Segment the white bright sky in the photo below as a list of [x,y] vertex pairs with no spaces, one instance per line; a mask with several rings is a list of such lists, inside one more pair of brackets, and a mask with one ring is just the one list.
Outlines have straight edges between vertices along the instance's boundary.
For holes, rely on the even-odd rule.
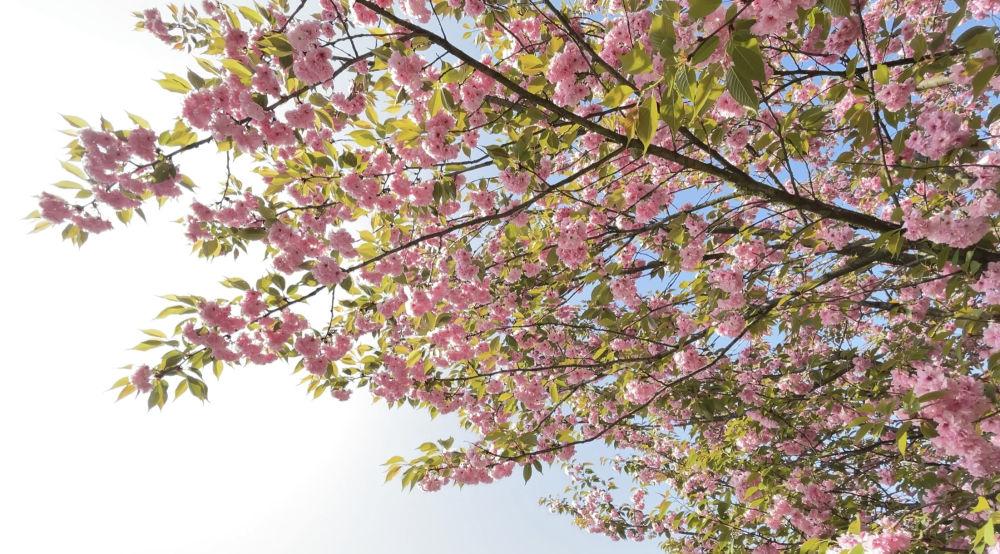
[[[220,383],[208,375],[210,403],[203,406],[188,394],[160,413],[131,398],[114,405],[115,393],[103,392],[126,371],[115,368],[152,358],[126,349],[144,339],[139,329],[165,326],[151,320],[166,304],[157,294],[223,295],[217,281],[233,275],[256,280],[255,261],[218,260],[210,264],[191,256],[180,227],[169,222],[182,214],[182,204],[147,210],[150,221],[92,238],[81,252],[62,240],[55,230],[27,236],[32,224],[21,219],[35,208],[34,198],[47,185],[70,177],[57,166],[69,137],[55,132],[67,127],[58,114],[72,114],[96,124],[101,114],[124,128],[127,108],[163,130],[178,111],[180,97],[154,84],[160,70],[183,74],[192,59],[171,51],[148,34],[134,32],[132,14],[156,0],[49,0],[43,3],[4,3],[5,75],[0,89],[3,111],[0,158],[6,195],[0,206],[0,231],[7,241],[1,276],[6,306],[0,335],[5,373],[0,390],[0,551],[13,553],[102,552],[184,553],[331,552],[385,553],[654,552],[654,543],[617,543],[573,528],[569,519],[537,506],[537,498],[561,491],[569,481],[556,467],[525,485],[519,476],[488,486],[447,489],[435,494],[400,492],[398,481],[383,486],[383,462],[395,454],[411,455],[420,443],[454,435],[455,421],[408,410],[391,412],[360,397],[343,404],[327,397],[312,402],[285,365],[226,370]],[[203,157],[181,162],[197,183],[212,191],[223,176],[218,161]]]

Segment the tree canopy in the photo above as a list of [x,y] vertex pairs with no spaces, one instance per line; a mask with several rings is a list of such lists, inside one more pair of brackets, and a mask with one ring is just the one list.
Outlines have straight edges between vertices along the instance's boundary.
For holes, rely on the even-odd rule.
[[[144,394],[151,410],[182,394],[207,399],[206,371],[284,360],[299,373],[312,396],[347,400],[362,387],[390,406],[412,405],[433,414],[454,414],[476,440],[427,442],[416,456],[390,459],[386,478],[426,490],[486,483],[562,464],[574,485],[544,502],[582,527],[617,539],[658,540],[668,552],[804,553],[1000,552],[993,526],[1000,523],[1000,197],[1000,82],[994,0],[589,0],[555,3],[550,0],[320,0],[318,14],[305,1],[271,0],[265,5],[204,4],[138,13],[140,28],[193,59],[187,75],[163,74],[161,87],[184,97],[174,128],[154,130],[138,115],[123,127],[65,117],[74,129],[61,194],[41,193],[36,230],[62,224],[62,236],[77,245],[160,204],[194,191],[197,177],[181,171],[186,151],[214,148],[228,175],[216,192],[199,192],[184,223],[186,238],[202,258],[264,253],[267,274],[225,279],[231,298],[174,295],[159,317],[178,320],[136,347],[152,356],[115,384],[120,398]],[[617,452],[603,467],[576,458],[576,447],[596,441]],[[255,175],[238,176],[227,168],[236,157],[251,161]]]

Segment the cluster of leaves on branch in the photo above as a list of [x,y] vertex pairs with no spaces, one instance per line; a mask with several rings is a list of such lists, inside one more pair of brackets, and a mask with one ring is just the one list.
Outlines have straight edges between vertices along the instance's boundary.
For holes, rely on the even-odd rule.
[[[308,14],[304,3],[272,0],[268,5],[171,7],[168,22],[156,9],[140,14],[140,27],[196,60],[187,76],[165,74],[162,87],[184,96],[174,128],[154,131],[139,116],[125,129],[68,118],[75,128],[65,167],[78,179],[57,184],[77,198],[41,194],[38,229],[59,223],[75,244],[142,213],[142,205],[179,196],[194,182],[180,171],[184,152],[200,147],[253,161],[252,186],[229,174],[217,197],[199,197],[186,220],[186,236],[202,257],[229,256],[260,247],[273,270],[255,280],[228,279],[234,298],[178,297],[160,316],[182,316],[172,338],[156,330],[138,349],[167,352],[118,382],[122,397],[138,391],[155,407],[187,391],[205,400],[204,369],[285,360],[301,372],[311,394],[346,400],[360,387],[392,406],[411,405],[435,414],[452,412],[477,439],[467,444],[426,443],[419,457],[390,459],[388,476],[432,492],[447,484],[473,485],[563,464],[574,485],[546,503],[585,529],[618,538],[659,540],[669,552],[1000,552],[993,526],[1000,521],[1000,240],[996,223],[1000,208],[1000,101],[994,0],[591,0],[557,3],[552,0],[320,0],[320,13]],[[575,447],[598,441],[618,451],[605,472],[575,459]],[[320,317],[304,315],[306,302],[331,308]],[[621,479],[633,490],[629,499],[614,496]]]

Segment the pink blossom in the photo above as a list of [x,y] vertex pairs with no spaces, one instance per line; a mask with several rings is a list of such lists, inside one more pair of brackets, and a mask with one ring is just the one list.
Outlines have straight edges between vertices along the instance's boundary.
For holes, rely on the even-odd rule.
[[310,129],[315,127],[315,113],[313,107],[308,103],[301,103],[295,108],[287,111],[285,114],[286,119],[291,127],[302,129]]
[[903,83],[895,82],[880,87],[876,94],[876,99],[885,104],[886,108],[891,111],[898,111],[907,105],[910,100],[910,96],[916,88],[910,80]]
[[740,119],[744,117],[746,113],[746,109],[734,99],[728,90],[723,92],[716,102],[715,111],[721,116],[725,118],[731,118]]
[[416,54],[405,56],[397,52],[393,52],[388,61],[389,72],[394,83],[405,88],[411,93],[415,91],[420,90],[423,86],[423,80],[422,73],[424,64],[424,60]]
[[312,270],[313,276],[319,284],[328,286],[339,284],[347,275],[333,259],[328,256],[324,256],[319,258]]
[[141,365],[133,374],[130,379],[130,381],[140,393],[147,393],[151,391],[153,387],[151,380],[152,378],[152,373],[148,365]]
[[154,8],[144,10],[143,14],[145,19],[144,24],[144,28],[159,39],[168,44],[173,44],[173,37],[170,36],[159,11]]

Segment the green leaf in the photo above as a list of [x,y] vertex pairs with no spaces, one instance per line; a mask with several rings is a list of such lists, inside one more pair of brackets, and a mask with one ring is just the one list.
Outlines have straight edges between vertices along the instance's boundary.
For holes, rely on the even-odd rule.
[[196,397],[204,402],[207,398],[207,385],[202,381],[192,377],[188,377],[187,381],[192,394]]
[[823,4],[835,15],[843,17],[850,15],[851,11],[850,0],[823,0]]
[[87,180],[87,178],[82,169],[75,165],[71,163],[67,162],[60,162],[62,167],[67,171],[80,179]]
[[673,20],[664,15],[658,15],[653,17],[650,32],[650,40],[654,52],[658,52],[671,66],[675,56],[674,49],[676,42],[676,38]]
[[811,538],[806,541],[800,546],[800,553],[803,554],[817,549],[819,545],[820,539],[818,538]]
[[154,386],[150,392],[147,400],[148,410],[151,410],[154,406],[158,406],[161,394],[158,386]]
[[244,280],[240,278],[228,278],[220,283],[229,288],[236,288],[243,291],[246,291],[250,289],[250,285]]
[[348,134],[350,135],[359,146],[366,147],[370,147],[377,144],[377,140],[370,130],[355,130]]
[[694,101],[696,79],[694,70],[690,68],[680,68],[676,74],[673,83],[675,89],[684,97]]
[[890,76],[889,71],[887,66],[883,64],[878,64],[874,73],[874,77],[877,82],[883,85],[888,85],[890,81]]
[[55,187],[63,189],[70,189],[74,190],[83,189],[84,187],[77,183],[70,181],[61,181],[54,184]]
[[907,434],[909,429],[912,425],[911,422],[905,422],[900,428],[897,432],[897,445],[899,449],[901,456],[905,457],[906,452],[908,443],[908,436]]
[[973,94],[973,98],[979,98],[989,83],[996,74],[1000,68],[1000,65],[995,63],[990,65],[980,68],[976,73],[972,80]]
[[855,519],[850,525],[848,529],[848,534],[860,535],[861,533],[862,524],[860,518],[859,514]]
[[151,339],[141,342],[133,348],[134,350],[145,351],[157,348],[163,345],[163,342],[160,340]]
[[441,89],[435,89],[435,90],[430,100],[427,105],[428,114],[432,116],[437,114],[440,110],[444,109],[444,101],[443,94]]
[[713,55],[720,44],[720,40],[717,35],[713,35],[700,44],[692,54],[689,61],[693,65],[697,65],[703,62]]
[[526,484],[530,479],[532,475],[532,468],[531,464],[526,463],[523,469],[523,477]]
[[144,129],[150,129],[150,124],[146,120],[136,115],[126,112],[129,118],[140,127]]
[[619,107],[628,98],[635,92],[629,85],[618,85],[606,94],[601,104],[610,109]]
[[178,315],[192,313],[196,312],[196,309],[180,305],[169,307],[160,312],[156,319],[161,319],[171,315]]
[[972,511],[972,513],[978,513],[990,509],[989,503],[985,498],[980,496],[977,504]]
[[259,26],[263,24],[264,20],[262,16],[255,10],[251,8],[244,6],[239,6],[238,9],[243,16],[255,26]]
[[746,79],[762,83],[767,80],[762,57],[754,39],[753,39],[750,46],[741,45],[734,41],[727,44],[727,51],[731,56],[737,74]]
[[741,77],[736,71],[734,67],[727,68],[726,81],[726,88],[737,102],[746,107],[756,110],[759,104],[757,96],[750,81]]
[[991,48],[994,44],[994,35],[992,29],[982,26],[973,26],[966,30],[956,39],[955,43],[965,49],[967,53],[972,53],[985,48]]
[[388,483],[390,481],[401,471],[403,466],[397,465],[393,465],[388,471],[385,479],[385,483]]
[[519,57],[518,60],[518,65],[522,74],[527,75],[535,75],[541,73],[544,67],[544,65],[540,58],[531,54],[527,54]]
[[[185,94],[189,93],[192,89],[185,79],[174,74],[164,73],[165,78],[155,81],[158,83],[165,89],[174,92]],[[235,60],[225,60],[235,62]]]
[[189,387],[187,380],[180,380],[177,384],[174,395],[174,402],[187,391]]
[[627,74],[636,75],[647,73],[653,70],[652,61],[645,52],[641,44],[637,44],[631,51],[623,56],[618,56],[622,63],[622,71]]
[[167,384],[161,380],[155,380],[147,403],[149,411],[155,406],[161,409],[166,402],[168,398]]
[[253,76],[253,71],[248,68],[238,61],[233,59],[224,59],[221,64],[232,73],[243,79],[248,79]]
[[158,338],[167,339],[167,335],[161,331],[154,329],[149,329],[147,330],[143,330],[143,334],[144,333],[148,335],[153,336]]
[[77,128],[85,128],[90,126],[86,121],[79,117],[73,116],[62,115],[62,117],[74,127]]
[[108,390],[113,390],[117,388],[127,386],[130,381],[130,377],[126,376],[116,381],[114,385]]
[[125,388],[121,391],[116,400],[117,402],[129,395],[137,390],[135,386],[129,383],[125,385]]
[[693,22],[701,19],[712,13],[721,6],[722,2],[721,0],[691,0],[688,15],[689,19]]
[[610,303],[613,298],[610,288],[606,283],[600,283],[592,289],[591,298],[591,302],[598,307]]
[[636,125],[636,137],[643,143],[643,154],[645,154],[657,129],[659,110],[656,100],[650,96],[641,105],[638,112],[638,117]]

